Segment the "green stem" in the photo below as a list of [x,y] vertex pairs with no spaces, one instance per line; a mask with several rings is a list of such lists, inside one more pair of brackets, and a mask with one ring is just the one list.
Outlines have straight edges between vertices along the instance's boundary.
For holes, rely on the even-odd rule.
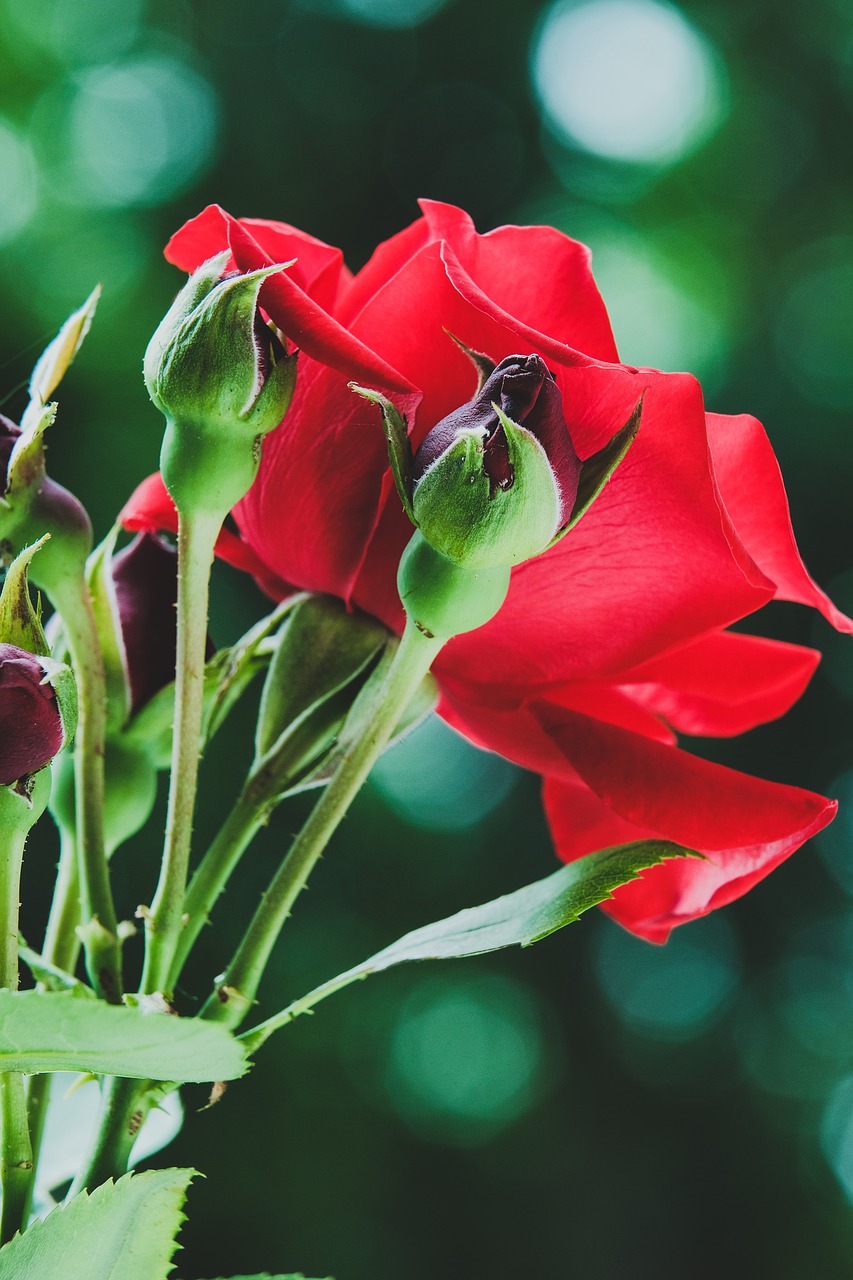
[[[76,969],[81,944],[76,932],[80,917],[78,856],[74,834],[63,828],[61,832],[61,850],[54,893],[45,934],[42,957],[46,962],[70,973]],[[32,1152],[32,1164],[26,1196],[25,1221],[30,1212],[50,1095],[52,1077],[48,1073],[31,1077],[27,1093],[27,1112]]]
[[169,982],[173,990],[184,965],[215,904],[245,850],[258,830],[266,822],[271,805],[268,797],[259,800],[247,784],[201,862],[190,883],[185,900],[185,924],[178,941]]
[[338,991],[369,976],[368,969],[362,969],[340,975],[328,981],[292,1003],[283,1010],[237,1036],[250,1058],[256,1053],[275,1031],[284,1027],[301,1015],[312,1010],[319,1003]]
[[344,757],[262,899],[238,949],[202,1011],[201,1016],[226,1023],[230,1028],[238,1025],[252,1003],[271,952],[297,898],[332,835],[393,732],[400,717],[441,648],[444,640],[426,635],[409,621],[383,687],[379,692],[372,717],[358,741]]
[[85,1189],[92,1190],[111,1178],[117,1179],[127,1172],[131,1152],[140,1128],[157,1097],[149,1081],[108,1076],[102,1083],[100,1120],[89,1155],[68,1192],[67,1200]]
[[121,951],[104,842],[104,747],[106,724],[106,699],[104,666],[90,594],[82,577],[55,595],[55,603],[62,616],[78,684],[79,712],[75,759],[76,817],[83,932],[87,971],[96,990],[111,1002],[120,1003],[122,994]]
[[[0,964],[0,988],[15,992],[18,988],[18,929],[21,870],[25,843],[30,828],[44,810],[50,788],[50,770],[43,769],[33,777],[29,795],[24,795],[12,786],[0,788]],[[8,1072],[0,1074],[0,1190],[2,1194],[2,1213],[0,1217],[0,1246],[24,1227],[32,1166],[32,1157],[22,1073]]]
[[22,1073],[0,1073],[0,1122],[2,1126],[2,1152],[0,1156],[0,1187],[2,1191],[2,1216],[0,1220],[0,1245],[7,1243],[26,1223],[31,1175],[33,1164]]
[[255,762],[234,806],[191,879],[185,900],[184,925],[178,942],[170,978],[170,989],[174,989],[184,965],[218,898],[227,884],[243,853],[259,829],[263,826],[312,751],[316,752],[317,730],[313,719],[295,722],[268,753]]
[[182,926],[198,772],[203,708],[205,652],[207,631],[209,579],[216,539],[222,520],[203,512],[195,515],[181,514],[179,522],[179,561],[176,686],[172,762],[164,854],[158,886],[146,922],[146,954],[141,987],[142,992],[167,991]]

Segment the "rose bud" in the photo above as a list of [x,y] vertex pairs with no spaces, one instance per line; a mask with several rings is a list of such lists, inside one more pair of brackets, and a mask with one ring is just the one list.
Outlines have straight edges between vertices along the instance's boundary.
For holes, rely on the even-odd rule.
[[569,520],[577,493],[581,468],[563,415],[561,396],[555,380],[539,355],[507,357],[494,369],[473,399],[448,415],[431,430],[415,455],[413,467],[414,490],[412,502],[415,519],[426,541],[450,559],[469,568],[512,566],[541,553]]
[[0,785],[8,786],[39,770],[57,755],[65,743],[65,732],[55,689],[49,681],[49,671],[39,658],[15,645],[0,642]]
[[112,576],[129,688],[131,716],[135,715],[157,692],[175,680],[176,645],[177,552],[161,538],[152,534],[141,534],[112,559]]
[[71,577],[81,574],[92,543],[91,523],[84,508],[75,496],[45,475],[43,432],[52,420],[55,406],[43,410],[27,432],[0,413],[0,543],[7,543],[15,553],[35,542],[47,533],[51,536],[32,566],[32,580],[56,600]]
[[224,516],[246,492],[254,479],[259,461],[258,440],[279,424],[291,401],[295,380],[296,354],[290,356],[259,310],[259,295],[265,279],[284,268],[278,265],[246,273],[224,273],[230,254],[224,253],[209,260],[193,273],[149,342],[144,361],[145,380],[151,398],[168,420],[161,456],[161,467],[165,483],[178,508]]

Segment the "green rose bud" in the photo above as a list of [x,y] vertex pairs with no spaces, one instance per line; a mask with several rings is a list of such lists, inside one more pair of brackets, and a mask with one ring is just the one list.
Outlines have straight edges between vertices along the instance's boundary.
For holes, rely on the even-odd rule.
[[229,258],[225,252],[203,264],[189,279],[151,339],[145,356],[144,373],[149,395],[168,420],[161,455],[162,476],[178,510],[224,516],[248,490],[258,470],[261,438],[279,424],[289,405],[295,384],[296,356],[287,354],[277,335],[260,315],[258,300],[265,279],[284,268],[278,265],[244,274],[222,274]]

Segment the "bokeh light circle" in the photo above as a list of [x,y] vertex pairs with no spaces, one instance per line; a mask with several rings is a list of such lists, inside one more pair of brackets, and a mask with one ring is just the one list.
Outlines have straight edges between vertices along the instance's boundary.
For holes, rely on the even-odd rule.
[[675,7],[653,0],[560,0],[547,11],[536,38],[532,56],[532,75],[547,123],[570,144],[612,160],[664,165],[674,162],[698,144],[721,119],[724,97],[722,71],[711,44]]
[[134,206],[160,203],[189,186],[213,158],[216,137],[217,99],[211,84],[186,62],[175,56],[151,53],[85,71],[69,107],[68,130],[79,196],[90,204],[108,206]]
[[387,1097],[394,1110],[419,1134],[445,1145],[476,1146],[488,1141],[529,1111],[547,1090],[550,1081],[548,1036],[537,996],[523,984],[494,974],[485,978],[435,977],[418,983],[396,1018],[385,1078]]
[[0,120],[0,172],[2,184],[2,197],[0,201],[0,245],[15,238],[29,222],[38,205],[38,173],[36,163],[29,143],[5,121]]
[[475,748],[436,716],[432,716],[381,758],[371,774],[371,781],[390,808],[412,825],[431,831],[463,830],[479,823],[504,802],[515,786],[520,771],[498,755]]

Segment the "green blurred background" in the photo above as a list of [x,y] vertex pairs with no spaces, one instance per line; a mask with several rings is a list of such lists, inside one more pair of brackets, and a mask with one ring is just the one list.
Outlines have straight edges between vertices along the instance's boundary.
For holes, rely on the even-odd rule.
[[[699,373],[712,409],[760,415],[779,453],[806,562],[842,606],[853,606],[850,415],[853,404],[853,173],[849,164],[853,99],[853,12],[847,0],[733,0],[672,6],[655,0],[491,0],[0,0],[0,399],[15,417],[38,349],[99,279],[105,290],[94,329],[66,386],[50,444],[50,471],[85,499],[101,536],[134,484],[156,464],[160,424],[140,381],[142,350],[179,282],[160,254],[167,235],[210,200],[245,215],[283,218],[341,246],[355,269],[378,240],[411,222],[419,194],[463,203],[483,230],[505,221],[547,221],[588,242],[624,359]],[[201,1092],[169,1157],[209,1175],[193,1189],[178,1270],[185,1279],[268,1269],[361,1280],[537,1275],[603,1280],[848,1277],[853,1263],[853,800],[853,650],[801,609],[775,606],[752,629],[822,647],[827,657],[806,697],[786,720],[732,742],[691,744],[716,760],[847,799],[837,823],[743,901],[651,948],[597,916],[527,952],[392,973],[339,997],[271,1042],[249,1079],[200,1116]],[[267,1012],[414,926],[543,875],[554,866],[535,779],[475,750],[434,721],[384,759],[300,904],[263,992]],[[307,806],[295,803],[278,814],[243,869],[187,983],[186,1001],[204,992]],[[254,710],[246,704],[206,759],[198,840],[213,831],[238,786]],[[219,567],[212,615],[216,637],[226,643],[265,607],[254,586]],[[127,916],[154,891],[156,838],[139,838],[117,863],[119,909]],[[26,891],[30,918],[47,900],[54,849],[48,828],[29,850]]]

